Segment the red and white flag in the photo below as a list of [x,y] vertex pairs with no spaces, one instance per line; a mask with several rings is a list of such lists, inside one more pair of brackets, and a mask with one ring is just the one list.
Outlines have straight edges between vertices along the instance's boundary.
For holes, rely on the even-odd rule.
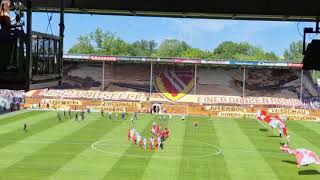
[[272,128],[276,128],[279,127],[279,120],[275,118],[270,115],[265,111],[263,110],[259,110],[257,113],[257,118],[261,121],[263,121],[269,124]]
[[274,116],[274,119],[278,121],[278,127],[283,135],[287,136],[288,134],[288,132],[286,124],[284,120],[277,115],[278,116]]
[[316,163],[314,164],[320,165],[320,160],[315,152],[307,149],[302,148],[300,149],[292,149],[287,145],[285,144],[284,146],[280,147],[281,150],[290,154],[296,155],[295,156],[297,165],[300,166],[308,165],[311,164]]

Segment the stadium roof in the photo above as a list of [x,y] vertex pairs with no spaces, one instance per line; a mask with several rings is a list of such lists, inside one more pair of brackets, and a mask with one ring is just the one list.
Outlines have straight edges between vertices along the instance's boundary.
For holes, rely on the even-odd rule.
[[[320,2],[317,0],[296,1],[292,0],[199,0],[195,1],[179,0],[64,0],[65,4],[66,12],[73,13],[102,14],[150,16],[178,17],[195,18],[205,18],[228,19],[264,20],[295,21],[316,21],[320,16],[319,6]],[[60,5],[60,0],[32,0],[34,11],[59,11]],[[23,0],[25,4],[27,0]]]
[[171,58],[149,57],[123,56],[114,56],[92,55],[70,54],[64,54],[63,59],[67,61],[93,61],[91,62],[98,61],[112,62],[135,63],[151,63],[174,64],[196,64],[200,65],[219,66],[227,66],[246,67],[250,67],[273,68],[288,68],[301,69],[304,65],[301,63],[289,62],[269,61],[271,62],[263,61],[241,61],[232,59],[228,60],[201,59],[181,58]]

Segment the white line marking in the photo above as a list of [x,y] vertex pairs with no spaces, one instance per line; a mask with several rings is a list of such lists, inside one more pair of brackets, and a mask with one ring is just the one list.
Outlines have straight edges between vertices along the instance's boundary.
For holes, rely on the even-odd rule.
[[[214,145],[208,143],[200,142],[196,142],[198,143],[205,144],[210,146],[213,148],[209,150],[211,150],[215,151],[215,152],[203,155],[193,156],[172,156],[156,155],[156,153],[154,153],[151,155],[141,155],[131,154],[121,153],[106,151],[96,147],[98,145],[101,143],[103,144],[103,145],[107,145],[107,143],[102,143],[103,142],[109,142],[110,140],[106,139],[108,140],[101,140],[96,142],[91,145],[92,149],[100,152],[114,155],[121,156],[137,157],[144,158],[148,157],[164,159],[171,159],[190,158],[195,158],[208,157],[218,155],[222,153],[222,149]],[[178,147],[174,147],[172,149],[176,148]],[[198,149],[201,150],[201,148]],[[139,148],[138,146],[137,148]],[[166,148],[168,148],[167,146]],[[179,146],[178,148],[180,148]],[[183,148],[182,146],[181,148]]]
[[[252,150],[240,149],[223,149],[215,145],[203,142],[196,142],[199,143],[204,144],[210,146],[211,148],[186,147],[184,147],[166,146],[165,149],[180,149],[185,148],[189,150],[206,150],[208,151],[213,150],[217,151],[217,152],[204,155],[200,156],[179,157],[165,156],[157,156],[156,157],[161,158],[176,158],[174,159],[181,158],[188,158],[205,157],[214,156],[220,154],[224,152],[234,152],[251,153],[258,152],[262,153],[275,154],[285,154],[281,152],[267,151],[261,151],[257,150],[257,151]],[[28,140],[19,141],[1,140],[0,142],[13,142],[17,143],[38,144],[54,144],[75,145],[86,145],[91,146],[94,150],[105,153],[114,154],[111,152],[106,152],[94,146],[98,145],[101,146],[123,147],[129,147],[134,145],[128,144],[118,144],[104,143],[102,142],[107,142],[112,140],[104,140],[93,142],[84,142],[86,141],[80,142],[71,142],[47,141],[43,140],[27,141]],[[149,157],[151,156],[135,155],[128,155],[126,156],[143,157]],[[72,154],[72,152],[70,153],[63,152],[61,153],[56,153],[52,152],[52,154]],[[115,155],[122,155],[124,154],[118,153]],[[153,157],[155,157],[155,156],[154,154]]]

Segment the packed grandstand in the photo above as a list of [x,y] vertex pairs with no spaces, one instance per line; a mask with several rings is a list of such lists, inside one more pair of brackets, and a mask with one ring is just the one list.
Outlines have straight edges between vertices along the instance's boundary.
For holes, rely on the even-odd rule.
[[[117,108],[111,110],[120,111],[125,107],[130,111],[147,111],[155,105],[160,107],[163,113],[190,114],[208,114],[222,116],[242,116],[244,111],[250,115],[250,108],[257,107],[300,109],[309,109],[308,115],[309,119],[319,119],[311,111],[320,108],[320,87],[310,71],[302,71],[300,64],[252,62],[228,61],[205,62],[189,59],[176,61],[172,64],[167,62],[148,62],[143,58],[136,58],[132,61],[122,60],[115,62],[117,57],[104,59],[94,58],[90,60],[67,60],[64,64],[64,73],[62,86],[45,89],[34,90],[24,93],[20,91],[1,90],[0,95],[8,104],[15,103],[17,97],[25,96],[25,107],[42,107],[60,109],[72,108],[98,110],[102,108]],[[301,113],[297,113],[292,119],[299,119]],[[226,110],[222,110],[219,106],[230,107]],[[218,113],[216,109],[220,109]]]

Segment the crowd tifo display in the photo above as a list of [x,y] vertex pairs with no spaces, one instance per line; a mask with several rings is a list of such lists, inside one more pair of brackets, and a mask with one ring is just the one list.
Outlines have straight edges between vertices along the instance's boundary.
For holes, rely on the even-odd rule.
[[[177,101],[187,95],[193,94],[202,95],[243,96],[243,68],[219,67],[214,66],[206,67],[199,66],[197,69],[197,78],[194,77],[195,72],[194,65],[179,65],[157,64],[153,65],[152,84],[152,92],[159,92],[166,98],[173,101]],[[68,89],[97,90],[101,90],[104,84],[103,90],[111,92],[121,91],[140,92],[149,92],[150,84],[150,64],[122,64],[116,63],[112,64],[106,63],[104,70],[104,78],[102,78],[103,71],[102,64],[89,62],[83,63],[69,62],[64,64],[64,71],[63,88]],[[245,97],[269,97],[295,99],[299,98],[301,81],[301,71],[298,69],[267,69],[247,68],[245,75],[245,89],[244,93]],[[302,93],[304,98],[319,97],[320,91],[313,81],[309,72],[305,71],[303,75],[303,84]]]
[[288,119],[299,120],[319,120],[320,111],[316,111],[320,106],[319,89],[307,70],[302,73],[301,69],[279,68],[263,68],[253,67],[244,69],[239,66],[202,66],[173,64],[149,63],[111,63],[75,61],[67,61],[64,65],[64,77],[62,86],[48,89],[41,89],[30,91],[26,94],[27,107],[36,107],[62,109],[70,108],[77,110],[90,108],[94,110],[119,111],[125,110],[133,112],[149,112],[155,109],[159,112],[182,114],[189,114],[210,115],[224,117],[253,117],[257,108],[264,108],[271,113],[279,113],[283,115],[288,115]]

